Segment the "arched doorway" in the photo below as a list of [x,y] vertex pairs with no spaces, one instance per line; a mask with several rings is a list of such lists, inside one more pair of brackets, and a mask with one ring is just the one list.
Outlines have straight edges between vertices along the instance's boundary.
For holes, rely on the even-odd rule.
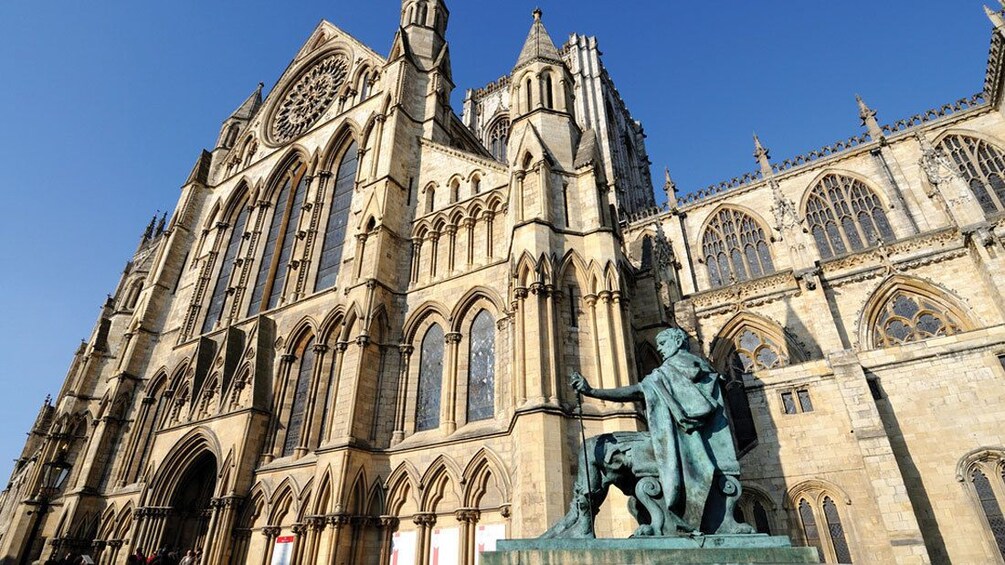
[[217,469],[216,459],[210,452],[205,452],[196,459],[182,476],[171,499],[171,516],[167,521],[162,540],[162,546],[182,551],[204,547],[209,524],[211,500],[216,487]]

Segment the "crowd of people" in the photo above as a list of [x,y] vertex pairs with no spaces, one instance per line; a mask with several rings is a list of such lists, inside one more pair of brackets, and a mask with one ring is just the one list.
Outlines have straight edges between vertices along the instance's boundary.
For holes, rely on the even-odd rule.
[[[202,565],[202,549],[189,550],[182,555],[179,551],[164,548],[146,555],[142,549],[138,549],[127,558],[127,565]],[[96,562],[89,556],[67,553],[62,559],[55,555],[45,561],[43,565],[91,565]]]

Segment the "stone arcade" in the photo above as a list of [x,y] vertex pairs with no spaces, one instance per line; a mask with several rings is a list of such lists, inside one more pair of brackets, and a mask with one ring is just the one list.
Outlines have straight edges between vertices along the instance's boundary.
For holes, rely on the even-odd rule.
[[[0,555],[17,564],[65,551],[88,552],[101,564],[122,564],[135,549],[202,546],[207,564],[268,564],[278,540],[291,540],[294,564],[429,563],[432,555],[470,565],[499,538],[535,538],[565,514],[581,440],[568,373],[579,372],[600,389],[631,385],[659,363],[654,337],[667,324],[683,328],[729,382],[724,393],[742,470],[738,516],[759,529],[815,548],[827,563],[1002,563],[1005,549],[1005,437],[1005,58],[1005,15],[990,9],[991,47],[983,92],[885,126],[861,99],[862,134],[798,157],[777,161],[755,140],[757,172],[683,196],[666,174],[667,206],[655,206],[642,126],[632,118],[601,59],[596,38],[574,35],[558,48],[537,13],[511,73],[484,88],[467,91],[460,117],[448,105],[454,87],[446,36],[449,13],[442,0],[406,0],[385,57],[325,21],[318,26],[266,97],[261,86],[223,123],[215,148],[200,155],[171,217],[152,222],[52,402],[43,405],[0,503]],[[645,429],[636,405],[590,400],[585,407],[587,435]],[[635,528],[622,495],[614,493],[595,523],[598,536],[625,537]]]

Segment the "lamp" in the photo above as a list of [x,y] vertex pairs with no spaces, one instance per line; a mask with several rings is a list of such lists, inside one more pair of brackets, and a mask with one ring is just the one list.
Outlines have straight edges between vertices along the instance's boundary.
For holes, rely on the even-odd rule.
[[43,496],[47,497],[51,496],[62,487],[69,474],[71,466],[66,460],[66,454],[65,449],[58,452],[55,459],[43,465],[42,476],[42,485]]

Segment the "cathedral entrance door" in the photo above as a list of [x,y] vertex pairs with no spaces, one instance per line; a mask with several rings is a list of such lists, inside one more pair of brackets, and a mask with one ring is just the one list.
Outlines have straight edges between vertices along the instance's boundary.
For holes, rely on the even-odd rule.
[[172,514],[165,527],[162,545],[183,552],[191,549],[204,548],[211,510],[210,503],[216,487],[216,459],[211,453],[204,453],[194,461],[179,483],[171,501]]

